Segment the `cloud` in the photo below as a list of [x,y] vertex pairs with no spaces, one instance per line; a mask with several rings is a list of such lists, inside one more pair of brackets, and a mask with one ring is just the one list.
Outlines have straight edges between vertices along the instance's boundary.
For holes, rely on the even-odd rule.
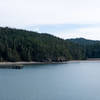
[[100,23],[100,8],[99,3],[100,5],[100,0],[0,0],[0,21],[1,25],[7,26],[18,27],[22,27],[26,25],[39,24],[63,24],[67,23],[72,24],[72,23],[79,24]]
[[54,24],[50,25],[40,25],[28,26],[24,28],[28,30],[36,31],[36,29],[39,29],[37,31],[43,33],[48,33],[56,36],[62,38],[66,39],[69,38],[80,38],[81,37],[89,39],[100,40],[100,24]]
[[[100,28],[99,30],[100,25],[98,26],[94,26],[100,24],[100,0],[0,0],[0,25],[2,26],[6,26],[20,28],[25,28],[26,26],[35,25],[37,25],[31,30],[42,32],[49,32],[52,34],[62,38],[63,38],[82,37],[94,39],[99,39],[100,41]],[[67,28],[64,26],[67,25]],[[86,26],[81,26],[81,25],[85,25]],[[93,27],[90,25],[94,25]],[[42,27],[37,27],[40,26]],[[27,27],[26,29],[28,29]]]
[[87,28],[79,28],[75,30],[73,30],[69,32],[65,31],[67,32],[57,34],[55,35],[61,38],[67,39],[72,38],[78,38],[82,37],[88,39],[96,40],[100,40],[100,27],[89,27]]

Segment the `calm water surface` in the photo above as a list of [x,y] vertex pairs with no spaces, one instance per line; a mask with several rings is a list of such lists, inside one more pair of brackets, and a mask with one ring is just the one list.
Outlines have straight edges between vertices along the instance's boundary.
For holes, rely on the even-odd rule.
[[100,100],[100,62],[94,61],[95,62],[90,61],[86,61],[84,62],[70,62],[66,64],[54,64],[36,65],[29,65],[20,70],[10,69],[0,69],[0,100]]

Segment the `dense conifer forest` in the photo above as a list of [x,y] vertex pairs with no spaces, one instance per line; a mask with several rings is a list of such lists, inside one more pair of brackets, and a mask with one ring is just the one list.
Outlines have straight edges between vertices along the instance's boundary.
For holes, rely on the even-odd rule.
[[85,55],[86,59],[89,58],[100,58],[100,41],[89,40],[82,38],[75,38],[77,39],[72,39],[66,40],[72,42],[81,46],[85,52]]
[[100,57],[100,43],[99,41],[95,41],[87,40],[80,38],[81,39],[76,39],[64,40],[46,33],[40,33],[29,31],[17,29],[14,29],[6,27],[0,27],[0,61],[13,61],[11,62],[20,61],[35,61],[46,62],[50,62],[54,61],[55,62],[63,61],[74,60],[79,60],[86,59],[90,57],[95,58]]

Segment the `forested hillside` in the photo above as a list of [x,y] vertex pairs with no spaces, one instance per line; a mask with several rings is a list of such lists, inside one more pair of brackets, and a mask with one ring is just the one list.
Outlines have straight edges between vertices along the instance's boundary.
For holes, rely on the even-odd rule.
[[61,61],[74,60],[78,60],[90,58],[100,58],[100,41],[95,41],[83,39],[84,38],[70,39],[64,40],[54,36],[44,33],[40,33],[29,31],[16,29],[12,29],[7,27],[3,28],[4,27],[0,27],[0,61],[34,61],[49,62],[56,61],[54,62]]
[[0,28],[0,61],[40,61],[44,62],[59,61],[65,61],[73,59],[86,59],[85,55],[84,50],[79,44],[74,44],[73,42],[67,41],[64,40],[53,36],[45,33],[40,33],[42,34],[35,32],[23,30],[13,29],[6,27],[5,28],[1,27]]
[[70,39],[66,40],[69,41],[75,44],[76,44],[80,45],[85,52],[86,58],[100,58],[100,41],[86,40],[88,39],[81,38],[78,38],[74,39]]

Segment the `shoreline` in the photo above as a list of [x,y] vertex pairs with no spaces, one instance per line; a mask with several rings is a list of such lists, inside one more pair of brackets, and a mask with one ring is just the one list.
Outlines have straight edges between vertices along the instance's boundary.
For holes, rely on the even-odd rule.
[[100,57],[99,59],[94,59],[80,60],[72,60],[61,62],[32,62],[34,61],[30,62],[20,62],[22,61],[18,62],[0,62],[0,66],[7,65],[25,65],[38,64],[62,64],[72,62],[81,62],[94,61],[100,61]]
[[22,65],[35,64],[41,64],[43,62],[0,62],[0,65]]
[[65,62],[0,62],[0,66],[5,65],[25,65],[38,64],[58,64],[59,63],[59,64],[63,63],[67,63],[69,61],[65,61]]

